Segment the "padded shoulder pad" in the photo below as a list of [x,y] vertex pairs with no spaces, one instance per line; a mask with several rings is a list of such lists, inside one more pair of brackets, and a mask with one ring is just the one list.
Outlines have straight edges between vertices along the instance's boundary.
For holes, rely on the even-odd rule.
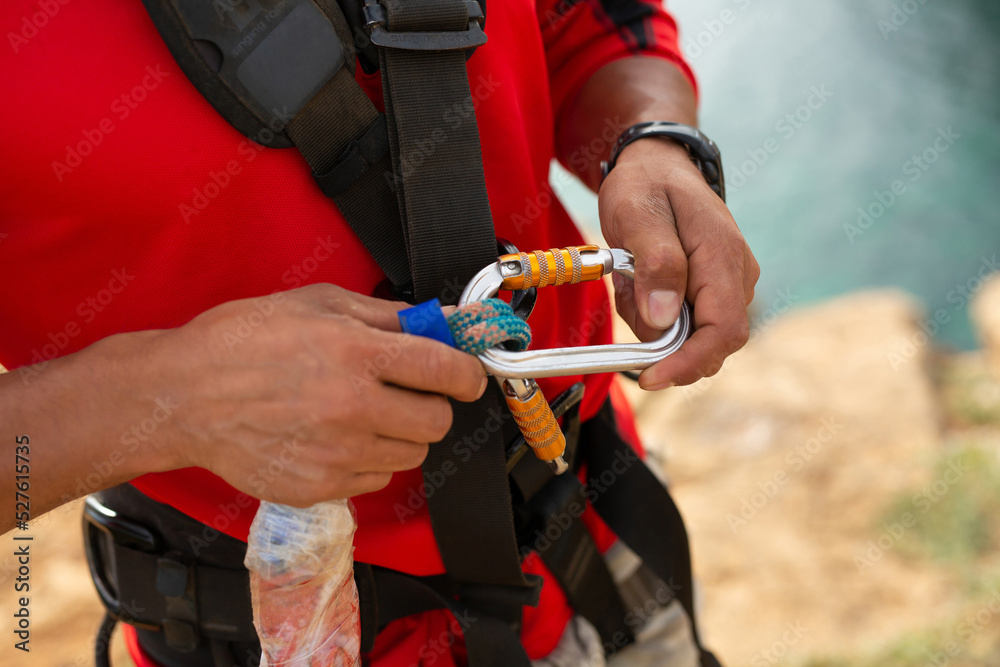
[[355,55],[346,22],[334,0],[319,0],[320,6],[310,0],[142,0],[162,38],[186,76],[221,115],[240,132],[257,143],[274,148],[291,147],[293,143],[285,131],[289,121],[343,66],[354,69]]

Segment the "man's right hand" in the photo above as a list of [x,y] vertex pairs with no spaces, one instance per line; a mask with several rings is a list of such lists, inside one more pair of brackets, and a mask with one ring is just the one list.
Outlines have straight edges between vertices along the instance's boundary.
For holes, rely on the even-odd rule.
[[424,461],[430,443],[445,437],[453,417],[446,396],[469,402],[483,394],[487,379],[478,359],[432,340],[400,333],[397,312],[408,305],[366,297],[332,285],[318,284],[270,296],[226,303],[204,313],[178,329],[164,331],[149,341],[157,374],[149,380],[175,397],[180,406],[163,436],[176,453],[178,464],[205,467],[242,491],[263,499],[298,506],[375,491],[387,485],[393,472],[416,468]]
[[[212,471],[238,489],[258,498],[298,506],[375,491],[387,485],[393,472],[419,467],[428,452],[428,444],[444,438],[453,420],[447,397],[470,402],[482,394],[488,381],[478,359],[436,341],[400,333],[397,312],[407,305],[362,296],[332,285],[318,284],[259,298],[229,302],[206,311],[180,328],[119,334],[101,340],[83,350],[30,368],[0,375],[0,438],[11,443],[23,434],[30,435],[33,517],[84,494],[106,488],[146,473],[196,466]],[[13,452],[0,463],[0,473],[13,480]],[[13,527],[12,519],[0,522],[0,533]]]

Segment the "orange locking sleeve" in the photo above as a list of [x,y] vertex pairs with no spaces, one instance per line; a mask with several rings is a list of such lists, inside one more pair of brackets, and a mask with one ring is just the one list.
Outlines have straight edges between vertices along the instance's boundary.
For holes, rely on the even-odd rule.
[[581,252],[599,250],[597,245],[585,245],[527,253],[523,252],[501,256],[498,260],[503,263],[518,262],[521,266],[521,274],[504,279],[503,288],[509,290],[520,290],[536,287],[556,286],[600,279],[603,275],[603,266],[584,267],[581,258]]
[[540,460],[551,461],[562,455],[566,445],[565,438],[547,401],[540,390],[536,390],[532,396],[522,402],[519,398],[505,393],[507,404],[526,441]]

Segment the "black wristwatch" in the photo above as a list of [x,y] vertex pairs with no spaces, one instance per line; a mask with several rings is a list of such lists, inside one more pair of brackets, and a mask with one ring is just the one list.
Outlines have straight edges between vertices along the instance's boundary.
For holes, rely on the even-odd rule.
[[601,163],[602,177],[606,177],[614,167],[620,153],[627,145],[641,138],[657,136],[667,137],[679,143],[686,148],[692,160],[702,173],[711,188],[725,201],[725,189],[721,153],[715,143],[696,128],[684,124],[662,121],[640,123],[632,126],[622,133],[612,148],[609,160]]

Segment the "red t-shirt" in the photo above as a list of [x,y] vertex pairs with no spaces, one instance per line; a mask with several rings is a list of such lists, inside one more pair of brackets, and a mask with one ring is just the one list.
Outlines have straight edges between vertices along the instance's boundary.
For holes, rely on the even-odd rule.
[[[7,0],[0,5],[0,30],[4,35],[0,70],[7,94],[0,115],[0,363],[30,382],[33,375],[23,367],[76,351],[113,333],[178,326],[223,302],[326,281],[369,295],[384,276],[332,203],[315,186],[305,162],[295,149],[265,149],[249,141],[224,121],[185,78],[161,40],[139,0]],[[599,67],[615,59],[639,53],[665,57],[691,74],[679,55],[675,24],[659,7],[641,2],[502,1],[488,3],[487,42],[468,62],[469,80],[476,97],[486,180],[497,233],[526,251],[582,243],[582,238],[547,184],[557,113]],[[400,520],[412,493],[423,494],[420,470],[396,474],[387,489],[357,498],[356,559],[420,575],[444,571],[424,506]],[[245,539],[258,503],[203,469],[144,475],[133,482],[139,489],[205,523],[236,538]],[[536,347],[609,343],[611,310],[602,282],[542,290],[530,321]],[[449,627],[445,612],[431,612],[396,621],[380,637],[372,663],[378,667],[408,664]],[[538,559],[529,556],[524,570],[547,577],[539,607],[525,610],[523,640],[532,658],[552,650],[571,612],[562,593]],[[607,396],[610,376],[588,376],[582,415],[590,417]],[[358,68],[358,78],[375,102],[382,105],[379,76],[367,77]],[[566,377],[541,382],[550,398],[580,378]],[[437,665],[453,665],[460,648],[450,647],[435,655]],[[87,477],[96,470],[81,471],[79,486],[87,491]],[[571,159],[589,159],[587,146]]]

